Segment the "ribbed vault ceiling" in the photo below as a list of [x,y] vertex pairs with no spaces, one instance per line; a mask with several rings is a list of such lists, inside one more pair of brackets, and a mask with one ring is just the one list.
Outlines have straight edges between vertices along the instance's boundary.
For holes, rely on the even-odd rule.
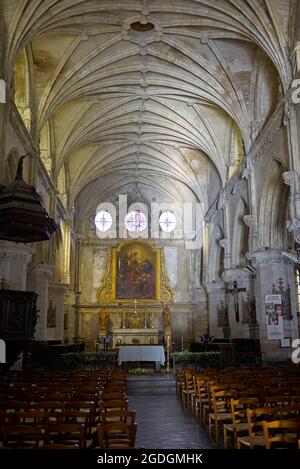
[[[49,170],[60,191],[67,193],[66,204],[71,207],[80,193],[87,194],[89,208],[131,184],[145,185],[173,198],[180,193],[179,186],[183,185],[208,207],[209,201],[208,189],[214,172],[218,174],[219,183],[215,188],[216,192],[233,173],[274,110],[282,92],[289,86],[291,75],[288,53],[287,32],[293,20],[293,1],[285,0],[148,0],[109,1],[99,0],[5,0],[4,16],[8,35],[6,53],[7,74],[15,63],[15,80],[20,112],[30,109],[31,117],[30,131],[36,143],[40,142],[42,159],[52,161]],[[142,32],[132,28],[132,23],[139,23],[137,29],[150,29]],[[27,76],[25,84],[17,75]],[[23,96],[18,87],[24,88]]]

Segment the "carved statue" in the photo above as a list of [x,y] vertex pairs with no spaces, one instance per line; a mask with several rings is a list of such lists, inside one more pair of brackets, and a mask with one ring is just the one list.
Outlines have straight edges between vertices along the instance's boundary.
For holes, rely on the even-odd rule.
[[99,329],[102,330],[107,330],[108,327],[109,315],[105,308],[104,308],[100,310],[99,315]]
[[171,326],[171,312],[169,307],[168,306],[164,306],[163,309],[163,313],[162,311],[163,317],[163,324],[165,330]]

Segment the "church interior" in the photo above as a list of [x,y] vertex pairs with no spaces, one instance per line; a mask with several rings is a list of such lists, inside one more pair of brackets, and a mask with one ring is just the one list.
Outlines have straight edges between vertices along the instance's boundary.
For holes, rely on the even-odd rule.
[[[248,448],[300,448],[300,6],[300,0],[110,0],[0,0],[0,448]],[[182,430],[170,437],[172,426]]]

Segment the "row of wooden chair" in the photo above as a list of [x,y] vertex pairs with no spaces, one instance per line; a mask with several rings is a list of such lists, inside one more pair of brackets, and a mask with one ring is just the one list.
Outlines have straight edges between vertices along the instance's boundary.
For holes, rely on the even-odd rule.
[[[2,430],[0,434],[3,448],[26,447],[48,448],[53,447],[83,448],[92,447],[134,447],[136,435],[135,411],[129,411],[126,390],[126,374],[121,370],[114,372],[94,373],[50,374],[31,374],[30,380],[26,373],[22,379],[6,383],[2,387],[0,397],[0,422]],[[17,401],[16,397],[23,399]],[[1,398],[6,395],[6,400]]]
[[[234,369],[221,372],[212,369],[199,372],[192,370],[181,370],[178,375],[177,384],[177,390],[183,406],[190,409],[203,427],[208,430],[210,441],[220,447],[220,437],[223,436],[223,444],[226,449],[229,444],[235,448],[248,447],[246,448],[263,447],[267,448],[273,444],[291,446],[293,441],[295,447],[300,436],[298,430],[291,433],[285,430],[281,422],[286,422],[294,419],[296,428],[300,418],[300,396],[299,392],[300,376],[284,370],[264,370],[260,368],[255,369],[251,368],[247,369]],[[271,437],[267,438],[269,420],[277,422],[279,430],[274,436],[275,426],[271,431]],[[286,439],[282,438],[284,434],[288,435]]]

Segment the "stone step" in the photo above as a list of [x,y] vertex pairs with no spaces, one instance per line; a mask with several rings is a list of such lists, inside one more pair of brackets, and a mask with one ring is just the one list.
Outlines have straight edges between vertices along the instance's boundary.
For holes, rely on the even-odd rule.
[[152,376],[129,376],[127,383],[127,389],[128,395],[168,395],[176,393],[176,381],[173,376],[159,375]]

